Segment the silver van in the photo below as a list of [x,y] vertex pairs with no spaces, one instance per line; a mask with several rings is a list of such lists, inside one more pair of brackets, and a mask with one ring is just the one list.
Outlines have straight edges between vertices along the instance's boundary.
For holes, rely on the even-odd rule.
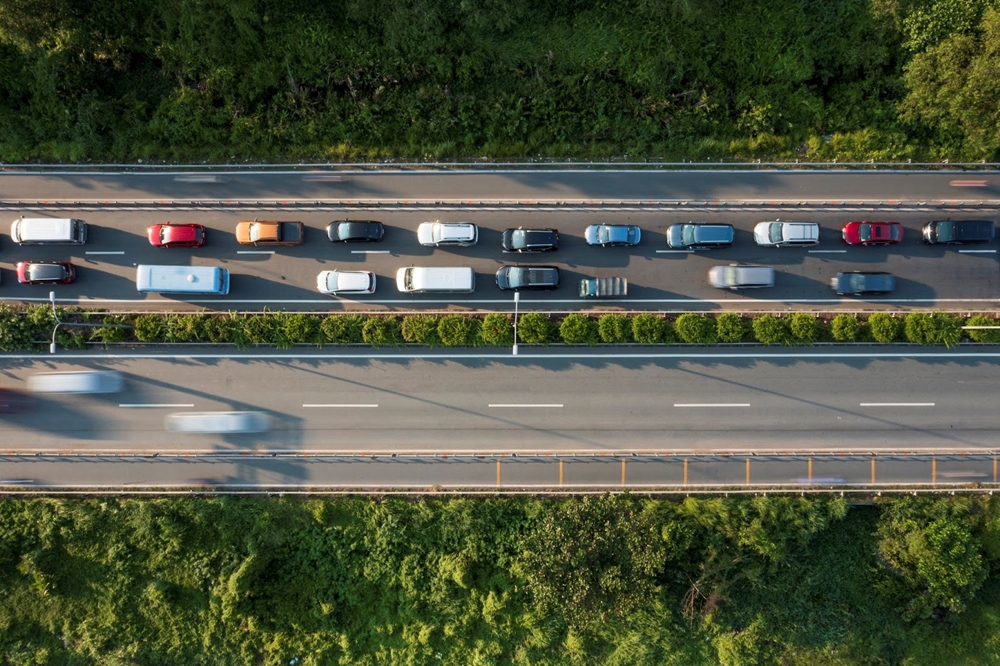
[[253,433],[261,433],[270,429],[271,418],[267,413],[252,411],[232,411],[230,412],[192,412],[169,414],[165,420],[166,430],[179,433],[224,434]]
[[708,273],[709,282],[713,287],[735,289],[757,288],[774,287],[775,273],[773,268],[768,266],[731,264],[727,266],[714,266]]
[[475,288],[475,273],[471,267],[406,267],[398,270],[396,278],[397,288],[401,293],[419,293],[434,292],[457,293],[472,293]]
[[22,218],[14,221],[11,227],[11,237],[17,243],[23,245],[69,244],[74,245],[82,245],[86,242],[87,234],[87,226],[83,220],[66,218]]
[[27,381],[28,390],[35,393],[72,394],[101,394],[118,393],[124,388],[124,381],[122,375],[115,371],[72,371],[40,374],[29,377]]

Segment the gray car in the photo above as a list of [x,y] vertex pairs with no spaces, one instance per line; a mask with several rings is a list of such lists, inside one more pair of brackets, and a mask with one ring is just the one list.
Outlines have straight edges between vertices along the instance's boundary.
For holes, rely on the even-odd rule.
[[639,243],[641,236],[640,227],[633,225],[620,225],[600,224],[588,226],[585,231],[585,238],[588,245],[611,246],[633,246]]
[[774,283],[775,272],[773,268],[768,266],[731,264],[727,266],[717,266],[710,269],[708,276],[709,281],[712,286],[718,288],[740,289],[773,287]]
[[558,289],[560,282],[560,273],[558,268],[554,266],[502,266],[496,274],[496,282],[499,288],[506,291],[537,290],[549,290]]
[[830,280],[832,289],[839,295],[851,295],[882,294],[891,293],[895,288],[895,279],[892,274],[885,272],[871,272],[856,271],[838,273]]
[[685,223],[672,225],[667,229],[666,236],[668,246],[675,249],[697,250],[731,246],[734,241],[734,230],[732,225],[724,224],[710,224]]

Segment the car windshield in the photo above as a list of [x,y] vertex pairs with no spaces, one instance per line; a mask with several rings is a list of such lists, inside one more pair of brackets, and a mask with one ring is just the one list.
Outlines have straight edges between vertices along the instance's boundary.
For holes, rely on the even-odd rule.
[[954,239],[954,230],[955,226],[954,223],[948,222],[938,222],[936,225],[937,238],[939,242],[948,242]]
[[729,285],[733,285],[737,284],[738,280],[738,267],[728,266],[730,267],[725,267],[724,274],[724,284]]
[[770,225],[769,232],[769,238],[771,242],[777,243],[782,241],[782,225],[779,223],[775,223]]
[[694,225],[685,225],[682,229],[682,243],[686,245],[690,245],[695,243],[695,233],[696,229]]
[[861,224],[858,228],[858,235],[859,239],[863,242],[868,242],[872,240],[872,228],[873,228],[871,224]]
[[866,287],[867,277],[863,274],[851,274],[849,281],[851,291],[864,291]]
[[508,285],[513,288],[521,287],[524,284],[526,275],[525,273],[525,269],[518,267],[511,267],[507,272]]
[[526,238],[526,234],[525,230],[519,229],[514,231],[511,236],[511,242],[513,247],[520,248],[527,246]]

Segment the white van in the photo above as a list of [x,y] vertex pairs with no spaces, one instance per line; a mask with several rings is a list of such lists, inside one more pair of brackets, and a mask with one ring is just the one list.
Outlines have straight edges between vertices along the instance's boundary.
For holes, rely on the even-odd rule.
[[204,266],[175,266],[137,265],[136,288],[141,293],[157,292],[162,293],[226,295],[229,291],[230,276],[228,270],[220,267]]
[[398,270],[396,280],[398,290],[403,293],[447,292],[456,293],[472,293],[475,288],[475,273],[471,267],[407,267]]
[[69,372],[46,373],[32,376],[27,379],[27,390],[36,393],[95,394],[117,393],[123,389],[124,381],[120,373],[113,371],[73,371]]
[[245,411],[233,411],[231,412],[197,412],[177,413],[168,415],[165,420],[165,426],[168,431],[180,433],[232,434],[243,433],[257,433],[264,432],[270,429],[271,419],[269,415],[263,412]]
[[17,243],[23,245],[67,244],[82,245],[86,242],[87,232],[86,224],[83,220],[64,218],[22,218],[14,221],[11,227],[11,237]]

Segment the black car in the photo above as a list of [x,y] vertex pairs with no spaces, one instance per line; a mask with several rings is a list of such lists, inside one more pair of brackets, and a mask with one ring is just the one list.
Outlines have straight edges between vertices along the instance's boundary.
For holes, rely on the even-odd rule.
[[330,242],[375,242],[383,240],[384,234],[384,226],[378,221],[354,221],[344,220],[331,222],[327,228],[327,234]]
[[558,268],[554,266],[504,266],[499,269],[496,275],[497,286],[502,290],[518,291],[523,290],[547,290],[558,289],[560,282],[560,273]]
[[927,222],[923,227],[923,239],[925,244],[965,244],[988,243],[993,240],[995,233],[994,222],[989,220],[943,220]]
[[558,249],[559,235],[557,229],[527,229],[520,227],[516,229],[508,229],[503,232],[502,239],[503,252],[517,252],[522,253],[554,251]]
[[838,295],[849,295],[882,294],[891,293],[895,288],[895,279],[892,274],[885,272],[868,272],[857,271],[837,273],[831,280],[831,286]]

